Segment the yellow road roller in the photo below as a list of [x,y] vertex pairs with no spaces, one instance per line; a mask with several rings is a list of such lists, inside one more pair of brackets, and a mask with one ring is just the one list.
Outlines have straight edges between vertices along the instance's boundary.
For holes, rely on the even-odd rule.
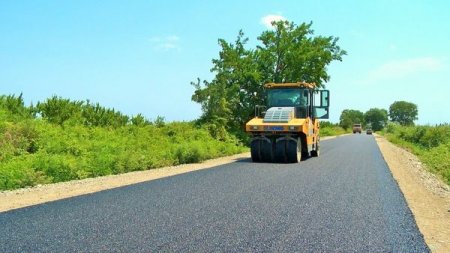
[[328,119],[329,115],[329,110],[330,94],[329,90],[318,89],[315,83],[297,82],[295,83],[269,83],[265,85],[266,99],[266,106],[255,106],[255,117],[248,122],[245,127],[247,133],[251,134],[251,157],[253,162],[267,162],[296,163],[310,156],[317,157],[320,151],[320,139],[319,134],[320,128],[319,119]]

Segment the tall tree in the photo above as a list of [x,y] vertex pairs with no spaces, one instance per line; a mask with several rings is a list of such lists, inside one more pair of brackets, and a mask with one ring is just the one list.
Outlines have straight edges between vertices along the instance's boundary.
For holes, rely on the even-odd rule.
[[373,130],[376,131],[382,130],[386,124],[388,120],[388,114],[387,110],[384,109],[374,108],[369,109],[364,115],[365,125],[370,125]]
[[364,113],[358,110],[348,109],[344,109],[346,110],[343,110],[340,116],[340,121],[339,125],[343,128],[347,130],[347,129],[351,128],[353,124],[363,124],[364,120]]
[[213,59],[213,67],[210,71],[216,74],[215,78],[210,82],[204,80],[202,86],[199,78],[196,82],[191,84],[196,88],[192,100],[201,104],[203,112],[200,121],[211,123],[216,125],[216,129],[220,128],[233,131],[239,131],[242,122],[246,121],[253,110],[254,104],[263,104],[263,87],[260,83],[260,77],[255,60],[254,51],[245,49],[244,45],[248,42],[248,38],[244,37],[244,33],[240,31],[236,40],[234,43],[229,43],[222,39],[219,39],[219,44],[222,48],[217,59]]
[[231,43],[219,38],[219,44],[221,48],[218,59],[213,59],[213,65],[211,72],[215,73],[215,77],[210,81],[203,81],[199,79],[191,84],[196,88],[191,100],[201,104],[203,113],[200,119],[201,122],[206,122],[235,133],[241,133],[243,124],[252,116],[255,105],[263,105],[265,100],[263,86],[267,82],[294,82],[301,81],[314,82],[321,88],[330,78],[326,68],[328,64],[335,60],[341,61],[346,52],[337,45],[338,38],[333,37],[313,36],[312,23],[297,25],[291,22],[281,21],[273,23],[275,29],[263,32],[257,39],[262,43],[255,49],[247,49],[248,38],[240,31],[235,42]]
[[274,30],[268,30],[263,32],[258,38],[263,44],[257,47],[257,54],[259,57],[259,63],[260,71],[265,74],[265,81],[280,82],[294,82],[299,81],[314,82],[321,88],[330,78],[327,72],[327,65],[335,60],[341,61],[346,52],[337,45],[338,38],[331,36],[326,37],[322,36],[313,37],[312,22],[308,24],[304,23],[297,26],[293,22],[283,21],[273,22]]
[[414,125],[414,120],[418,120],[418,109],[416,104],[410,102],[402,101],[397,101],[390,105],[389,110],[389,116],[391,119],[391,121],[397,122],[402,125]]

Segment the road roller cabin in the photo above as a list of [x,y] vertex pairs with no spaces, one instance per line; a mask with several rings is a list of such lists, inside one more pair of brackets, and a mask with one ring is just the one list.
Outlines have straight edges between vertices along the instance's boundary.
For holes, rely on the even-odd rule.
[[319,119],[328,119],[329,115],[329,107],[330,95],[328,90],[319,90],[314,83],[299,82],[295,83],[270,83],[265,85],[267,106],[255,106],[255,117],[246,124],[246,132],[252,136],[251,141],[251,157],[253,162],[271,162],[296,163],[310,156],[319,157],[320,145],[320,139],[319,134],[320,128]]

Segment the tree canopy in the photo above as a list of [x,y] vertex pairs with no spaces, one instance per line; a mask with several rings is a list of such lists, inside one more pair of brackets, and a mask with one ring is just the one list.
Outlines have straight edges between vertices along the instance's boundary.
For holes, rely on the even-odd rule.
[[249,39],[240,30],[236,40],[232,43],[219,39],[220,50],[218,58],[212,60],[213,65],[211,72],[215,73],[215,77],[210,81],[197,79],[197,81],[190,83],[196,88],[191,100],[200,103],[203,113],[199,121],[214,125],[214,129],[223,128],[237,134],[241,133],[243,124],[252,116],[255,105],[265,104],[263,85],[270,82],[295,82],[299,81],[314,82],[320,87],[324,87],[330,78],[327,72],[327,67],[331,62],[336,60],[341,61],[346,52],[337,45],[338,38],[331,36],[314,36],[314,32],[311,28],[312,23],[296,25],[292,22],[281,21],[273,23],[274,29],[265,31],[257,38],[262,43],[253,49],[246,48]]
[[364,113],[358,110],[348,109],[344,109],[346,110],[343,110],[340,117],[340,121],[339,125],[346,130],[352,127],[353,124],[363,124],[364,122]]
[[389,116],[391,119],[391,121],[397,122],[402,125],[414,125],[414,120],[418,120],[418,109],[416,104],[404,101],[397,101],[390,105],[389,110]]
[[364,115],[364,120],[367,127],[369,124],[374,131],[378,131],[382,130],[387,123],[388,119],[388,114],[387,110],[384,109],[374,108],[369,109]]

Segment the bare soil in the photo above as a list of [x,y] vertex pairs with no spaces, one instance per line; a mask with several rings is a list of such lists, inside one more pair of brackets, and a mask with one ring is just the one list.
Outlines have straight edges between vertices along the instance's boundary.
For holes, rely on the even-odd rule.
[[[432,252],[450,252],[450,187],[434,175],[428,172],[423,164],[411,153],[394,145],[379,135],[374,135],[382,153],[410,208],[418,226]],[[243,159],[248,159],[250,156],[249,152],[237,155],[210,160],[203,163],[176,166],[102,177],[39,186],[11,191],[0,192],[0,212],[62,199],[137,183],[209,168]],[[321,140],[330,139],[334,137],[325,137]]]

